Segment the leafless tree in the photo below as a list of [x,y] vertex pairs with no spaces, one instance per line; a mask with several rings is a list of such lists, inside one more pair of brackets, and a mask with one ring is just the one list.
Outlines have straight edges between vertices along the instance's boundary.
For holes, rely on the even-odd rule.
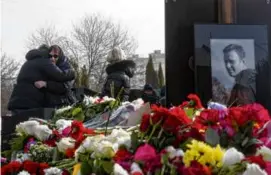
[[16,75],[20,66],[19,63],[14,60],[15,59],[9,58],[5,53],[1,55],[1,115],[3,115],[7,113],[7,105],[13,88],[13,84],[14,84],[16,79]]
[[58,45],[63,46],[67,39],[65,36],[60,35],[58,31],[56,30],[55,26],[52,25],[50,26],[38,28],[35,32],[31,34],[27,40],[27,48],[30,49],[36,48],[39,46],[43,44],[47,44],[48,46],[57,44]]
[[93,89],[96,90],[100,89],[104,81],[105,77],[106,57],[107,53],[115,46],[120,46],[126,53],[128,55],[134,52],[137,46],[134,38],[129,35],[127,30],[122,28],[118,25],[114,23],[109,19],[105,18],[98,14],[92,14],[84,17],[78,25],[74,25],[73,38],[75,48],[79,48],[79,56],[80,60],[77,60],[82,64],[87,65],[87,72],[90,79],[96,81],[91,81],[91,88],[95,88]]
[[122,28],[120,24],[116,24],[109,19],[102,16],[98,14],[93,14],[84,16],[80,22],[73,26],[73,30],[69,37],[61,36],[54,26],[44,27],[46,28],[40,28],[28,38],[27,46],[29,49],[33,48],[37,48],[39,45],[44,44],[50,45],[55,44],[59,45],[63,50],[65,54],[69,59],[72,65],[77,73],[78,77],[76,82],[81,86],[81,73],[87,73],[82,77],[89,77],[89,87],[95,90],[100,90],[104,82],[106,76],[105,69],[107,65],[106,58],[108,52],[115,46],[120,46],[125,52],[128,56],[134,54],[137,44],[136,40],[130,35],[127,29]]

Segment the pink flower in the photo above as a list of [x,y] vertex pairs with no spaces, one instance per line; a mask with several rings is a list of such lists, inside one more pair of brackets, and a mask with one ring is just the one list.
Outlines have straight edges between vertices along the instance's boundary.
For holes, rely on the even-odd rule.
[[134,159],[135,161],[139,161],[146,162],[156,158],[156,152],[154,148],[148,144],[144,144],[144,145],[139,147],[136,152],[135,155]]
[[268,173],[266,174],[271,174],[271,162],[266,162],[266,166],[265,171]]
[[71,131],[71,126],[70,126],[66,127],[66,128],[62,130],[62,134],[64,137],[68,137]]
[[265,146],[271,149],[271,138],[267,137],[262,137],[264,138],[259,138],[261,139],[259,140],[263,142],[263,146]]

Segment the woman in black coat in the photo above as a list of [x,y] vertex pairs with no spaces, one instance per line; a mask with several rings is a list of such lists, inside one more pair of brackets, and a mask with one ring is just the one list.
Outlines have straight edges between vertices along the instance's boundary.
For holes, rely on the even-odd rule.
[[122,88],[123,91],[120,95],[120,99],[123,101],[128,101],[129,99],[130,87],[130,80],[134,75],[136,65],[134,61],[130,60],[126,60],[126,57],[123,51],[119,48],[115,48],[110,52],[109,52],[107,60],[109,64],[106,69],[107,77],[106,81],[103,88],[102,95],[103,96],[107,96],[116,98],[119,94]]
[[26,54],[26,61],[21,68],[17,78],[17,83],[14,88],[8,104],[8,109],[12,111],[17,111],[36,108],[41,108],[44,106],[44,102],[45,94],[43,89],[39,89],[35,87],[34,83],[39,80],[52,80],[58,82],[65,82],[74,79],[74,72],[72,71],[63,72],[55,65],[51,61],[48,57],[49,54],[48,51],[39,49],[33,49]]
[[[73,81],[65,82],[66,83],[61,82],[57,82],[52,80],[44,81],[45,80],[40,80],[35,82],[35,86],[40,89],[43,88],[45,92],[46,90],[45,99],[45,106],[43,107],[56,108],[61,107],[66,105],[70,105],[76,102],[76,99],[72,91],[73,83]],[[49,47],[46,45],[42,45],[41,47],[40,45],[40,49],[48,50],[49,54],[49,58],[60,70],[64,72],[68,71],[72,71],[72,69],[69,63],[67,58],[60,47],[56,45]]]

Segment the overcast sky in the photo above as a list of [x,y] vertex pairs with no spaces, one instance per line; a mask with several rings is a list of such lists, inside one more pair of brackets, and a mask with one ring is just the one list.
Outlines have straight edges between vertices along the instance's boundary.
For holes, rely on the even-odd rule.
[[50,25],[55,25],[58,31],[65,33],[71,30],[72,24],[76,24],[85,14],[98,13],[108,17],[126,27],[137,40],[138,44],[137,54],[146,55],[156,49],[161,49],[164,53],[164,0],[2,0],[1,13],[1,43],[2,51],[7,53],[9,56],[19,60],[24,60],[24,56],[27,50],[26,47],[26,41],[30,34],[39,28]]

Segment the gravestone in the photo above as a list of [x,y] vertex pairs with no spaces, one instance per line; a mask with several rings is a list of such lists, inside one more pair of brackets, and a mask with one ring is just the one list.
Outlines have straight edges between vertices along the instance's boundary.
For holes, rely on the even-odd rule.
[[[226,22],[235,22],[238,24],[267,24],[269,27],[269,53],[271,53],[271,4],[270,0],[194,0],[165,0],[165,36],[166,72],[166,83],[167,105],[170,106],[171,104],[176,105],[180,104],[184,100],[186,100],[186,96],[190,93],[194,93],[196,88],[194,81],[193,63],[194,49],[194,41],[193,24],[218,24],[223,17]],[[231,17],[226,14],[224,10],[229,10],[230,6],[230,14],[235,16]],[[271,90],[270,79],[265,81],[270,85],[266,86]],[[269,54],[269,59],[271,63],[271,54]],[[271,111],[271,104],[269,104],[269,111]],[[265,98],[271,98],[270,96]],[[224,2],[224,4],[220,3]]]

